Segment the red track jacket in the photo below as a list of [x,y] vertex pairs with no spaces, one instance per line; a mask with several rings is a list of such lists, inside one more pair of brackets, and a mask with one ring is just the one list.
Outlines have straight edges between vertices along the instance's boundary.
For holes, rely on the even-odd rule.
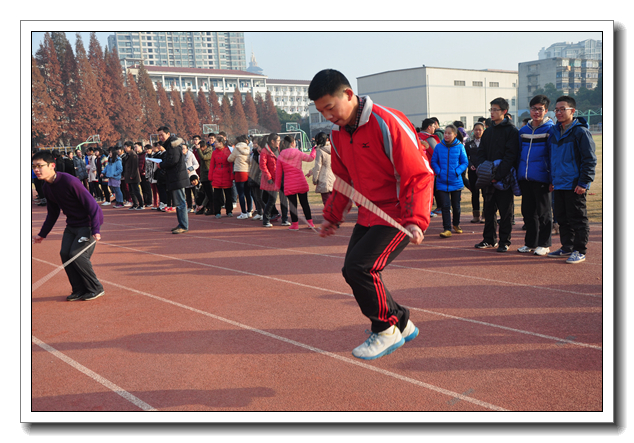
[[[351,136],[346,130],[336,125],[332,128],[330,137],[333,150],[332,161],[332,169],[334,174],[345,181],[402,225],[415,224],[424,232],[429,225],[433,196],[434,173],[419,142],[415,129],[406,117],[400,111],[374,104],[367,95],[358,127]],[[324,208],[324,218],[332,223],[340,223],[350,198],[334,190]],[[357,222],[362,226],[391,225],[361,206]]]

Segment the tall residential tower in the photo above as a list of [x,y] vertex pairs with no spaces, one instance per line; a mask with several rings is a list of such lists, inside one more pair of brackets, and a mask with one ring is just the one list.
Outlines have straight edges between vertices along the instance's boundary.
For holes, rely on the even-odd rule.
[[186,31],[182,32],[116,32],[108,37],[108,48],[116,47],[123,68],[142,62],[147,66],[157,66],[187,68],[246,70],[246,62],[244,36],[244,32],[221,32]]

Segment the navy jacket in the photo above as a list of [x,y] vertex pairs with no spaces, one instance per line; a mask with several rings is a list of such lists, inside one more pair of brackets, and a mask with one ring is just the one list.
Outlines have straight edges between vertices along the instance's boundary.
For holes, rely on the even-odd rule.
[[552,174],[552,183],[555,190],[574,190],[577,185],[588,190],[595,176],[595,171],[597,160],[594,141],[588,127],[586,120],[581,117],[576,117],[565,133],[561,134],[561,123],[558,123],[549,130],[550,136],[548,140],[550,151],[550,158]]

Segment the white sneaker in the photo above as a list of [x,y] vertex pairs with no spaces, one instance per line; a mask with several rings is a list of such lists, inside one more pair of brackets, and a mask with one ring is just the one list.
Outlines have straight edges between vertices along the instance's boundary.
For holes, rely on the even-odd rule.
[[248,212],[246,213],[248,218],[252,218],[253,216],[252,212]]
[[132,206],[132,203],[128,201],[127,200],[124,204],[125,207],[129,207]]
[[112,204],[108,201],[103,202],[101,205],[104,206],[110,205]]
[[246,213],[241,213],[240,215],[235,218],[239,220],[248,219],[249,217],[250,216]]
[[262,216],[258,214],[254,214],[256,215],[253,215],[252,219],[254,220],[258,220],[262,219]]
[[352,355],[360,359],[369,360],[376,359],[393,352],[404,344],[405,341],[399,329],[395,326],[391,326],[380,333],[374,333],[367,331],[370,333],[370,337],[362,344],[352,351]]
[[550,251],[550,248],[548,247],[537,247],[534,252],[534,254],[539,256],[543,256],[547,255]]
[[412,320],[408,320],[408,322],[405,328],[402,333],[403,339],[404,337],[405,342],[408,342],[412,340],[417,337],[419,333],[419,329],[410,321]]
[[522,253],[529,253],[533,251],[533,249],[525,245],[517,249],[517,252]]

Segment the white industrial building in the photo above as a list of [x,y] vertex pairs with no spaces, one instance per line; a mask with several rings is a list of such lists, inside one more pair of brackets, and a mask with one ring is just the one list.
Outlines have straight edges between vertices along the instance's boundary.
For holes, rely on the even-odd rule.
[[[436,117],[443,126],[457,120],[461,120],[468,131],[480,117],[490,118],[490,102],[497,97],[504,97],[509,103],[509,112],[515,119],[517,115],[517,97],[518,71],[490,70],[477,70],[430,67],[423,66],[414,68],[383,72],[357,78],[358,95],[369,95],[375,103],[396,109],[404,113],[415,127],[419,127],[425,118]],[[332,125],[322,118],[311,103],[309,110],[311,121],[311,136],[320,131],[328,132]]]

